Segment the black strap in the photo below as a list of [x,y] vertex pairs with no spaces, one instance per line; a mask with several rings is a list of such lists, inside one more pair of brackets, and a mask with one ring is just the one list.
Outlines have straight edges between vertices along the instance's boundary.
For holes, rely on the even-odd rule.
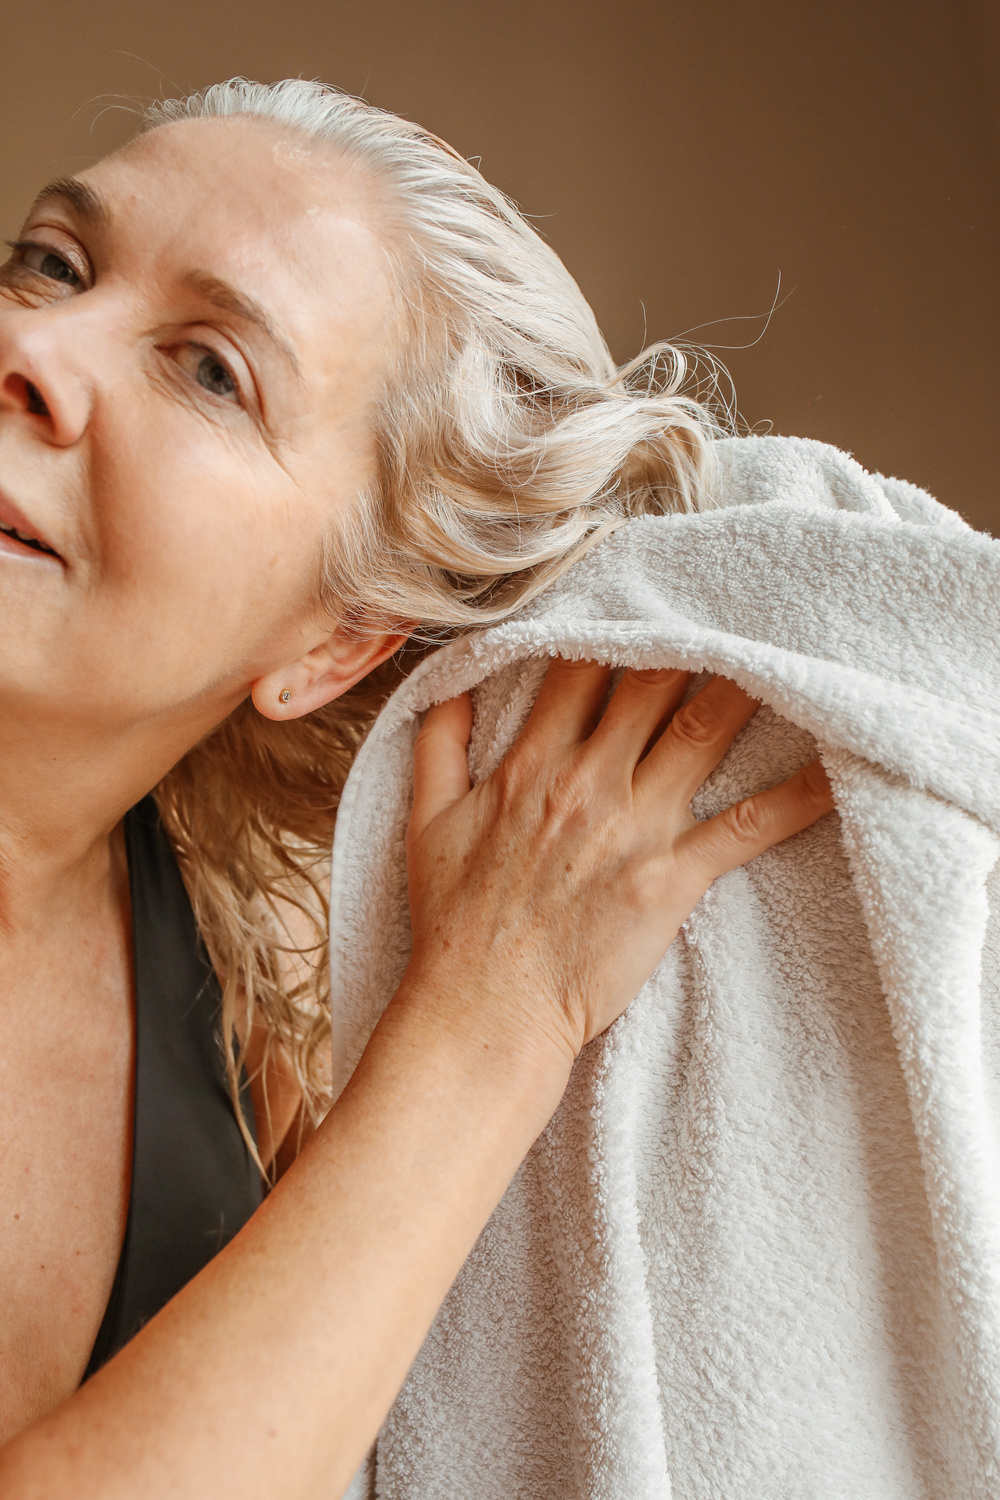
[[[147,797],[125,816],[125,830],[132,908],[136,1006],[136,1059],[132,1177],[126,1229],[114,1286],[84,1379],[110,1358],[235,1235],[261,1202],[261,1178],[238,1127],[229,1094],[219,1036],[221,993],[196,927],[190,903],[152,797]],[[245,1080],[240,1099],[245,1120],[253,1133],[253,1113]]]

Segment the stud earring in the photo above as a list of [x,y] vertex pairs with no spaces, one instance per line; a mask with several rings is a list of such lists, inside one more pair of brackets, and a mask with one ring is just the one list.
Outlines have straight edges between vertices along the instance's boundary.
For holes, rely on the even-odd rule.
[[284,704],[289,702],[291,697],[291,692],[287,687],[279,692],[279,701]]

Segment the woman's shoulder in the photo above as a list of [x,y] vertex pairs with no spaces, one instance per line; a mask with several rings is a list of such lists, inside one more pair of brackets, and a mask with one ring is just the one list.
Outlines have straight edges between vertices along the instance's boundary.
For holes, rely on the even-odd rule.
[[710,492],[714,505],[728,507],[773,501],[874,514],[918,524],[943,526],[968,531],[967,522],[914,483],[866,470],[851,454],[823,441],[798,437],[748,435],[721,438],[712,445],[714,471]]

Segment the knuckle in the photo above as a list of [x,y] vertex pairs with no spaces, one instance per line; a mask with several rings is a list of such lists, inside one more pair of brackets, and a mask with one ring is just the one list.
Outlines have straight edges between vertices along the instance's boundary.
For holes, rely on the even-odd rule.
[[666,686],[674,686],[679,679],[688,675],[678,669],[668,668],[633,668],[628,671],[627,676],[629,680],[641,689],[661,689]]
[[757,798],[751,797],[730,807],[724,815],[729,831],[739,842],[754,843],[765,837],[767,821],[763,806]]
[[509,802],[523,796],[528,788],[536,784],[542,772],[543,759],[532,746],[516,740],[495,772],[494,777],[503,800]]
[[641,913],[662,909],[665,880],[663,862],[653,859],[637,859],[628,862],[616,881],[616,892],[631,911]]
[[571,766],[562,769],[552,780],[546,792],[546,809],[551,819],[557,823],[576,822],[587,817],[593,801],[593,792],[589,778],[579,767]]
[[698,747],[702,747],[715,741],[719,736],[723,726],[719,712],[710,702],[705,702],[700,695],[683,706],[672,718],[670,728],[674,735],[683,743]]
[[587,658],[579,658],[573,659],[554,655],[550,662],[547,675],[554,677],[570,679],[605,669],[600,664]]

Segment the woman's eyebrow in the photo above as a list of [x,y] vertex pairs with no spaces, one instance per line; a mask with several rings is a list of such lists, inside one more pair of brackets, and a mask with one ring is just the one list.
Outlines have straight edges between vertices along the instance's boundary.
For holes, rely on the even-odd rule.
[[185,275],[184,281],[206,302],[258,326],[288,361],[297,376],[301,379],[301,369],[293,346],[261,304],[245,293],[239,291],[228,282],[208,272],[196,270]]
[[[228,282],[208,272],[197,270],[189,273],[183,280],[205,301],[258,326],[287,360],[297,377],[301,378],[301,369],[293,346],[264,307],[252,297],[239,291]],[[106,228],[111,219],[111,211],[105,199],[89,185],[74,177],[64,177],[53,181],[43,187],[36,197],[32,211],[51,199],[62,199],[69,203],[82,220]]]
[[110,211],[104,199],[89,185],[74,177],[64,177],[53,181],[42,188],[35,199],[33,210],[50,199],[61,198],[67,201],[82,219],[94,225],[106,226],[110,219]]

